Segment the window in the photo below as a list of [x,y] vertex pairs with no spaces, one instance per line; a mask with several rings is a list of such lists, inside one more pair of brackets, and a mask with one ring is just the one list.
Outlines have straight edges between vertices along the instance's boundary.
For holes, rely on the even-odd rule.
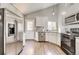
[[34,26],[33,22],[34,21],[27,21],[27,30],[33,30],[33,24]]
[[56,30],[56,22],[49,21],[48,24],[48,30]]

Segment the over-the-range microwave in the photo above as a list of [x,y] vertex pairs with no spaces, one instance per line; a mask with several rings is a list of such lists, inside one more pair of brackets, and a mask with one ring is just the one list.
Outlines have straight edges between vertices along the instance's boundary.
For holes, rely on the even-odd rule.
[[78,13],[76,14],[75,14],[65,18],[65,23],[66,25],[71,24],[75,24],[79,23],[79,13]]

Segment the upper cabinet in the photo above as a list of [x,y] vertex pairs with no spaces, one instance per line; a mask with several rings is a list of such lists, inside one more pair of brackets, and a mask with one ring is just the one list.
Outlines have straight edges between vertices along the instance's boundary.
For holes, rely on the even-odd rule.
[[47,25],[48,17],[36,17],[36,26],[46,26]]

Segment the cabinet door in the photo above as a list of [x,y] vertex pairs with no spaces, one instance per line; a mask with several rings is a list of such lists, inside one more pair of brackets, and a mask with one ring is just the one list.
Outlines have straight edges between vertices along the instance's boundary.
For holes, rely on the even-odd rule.
[[[48,17],[37,17],[36,20],[36,26],[42,26],[46,27],[48,19]],[[41,20],[43,21],[40,21]]]
[[57,44],[57,36],[58,38],[57,33],[46,33],[46,41],[47,41]]

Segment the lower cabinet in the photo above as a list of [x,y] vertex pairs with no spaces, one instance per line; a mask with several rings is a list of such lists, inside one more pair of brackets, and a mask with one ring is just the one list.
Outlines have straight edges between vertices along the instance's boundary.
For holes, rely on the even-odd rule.
[[60,36],[60,34],[56,32],[36,32],[35,36],[35,40],[38,41],[47,41],[53,43],[54,43],[60,46],[61,44],[60,40],[61,42],[60,38],[59,34]]
[[48,32],[50,33],[46,33],[46,41],[50,41],[49,42],[57,44],[58,38],[58,37],[57,33],[52,33]]

